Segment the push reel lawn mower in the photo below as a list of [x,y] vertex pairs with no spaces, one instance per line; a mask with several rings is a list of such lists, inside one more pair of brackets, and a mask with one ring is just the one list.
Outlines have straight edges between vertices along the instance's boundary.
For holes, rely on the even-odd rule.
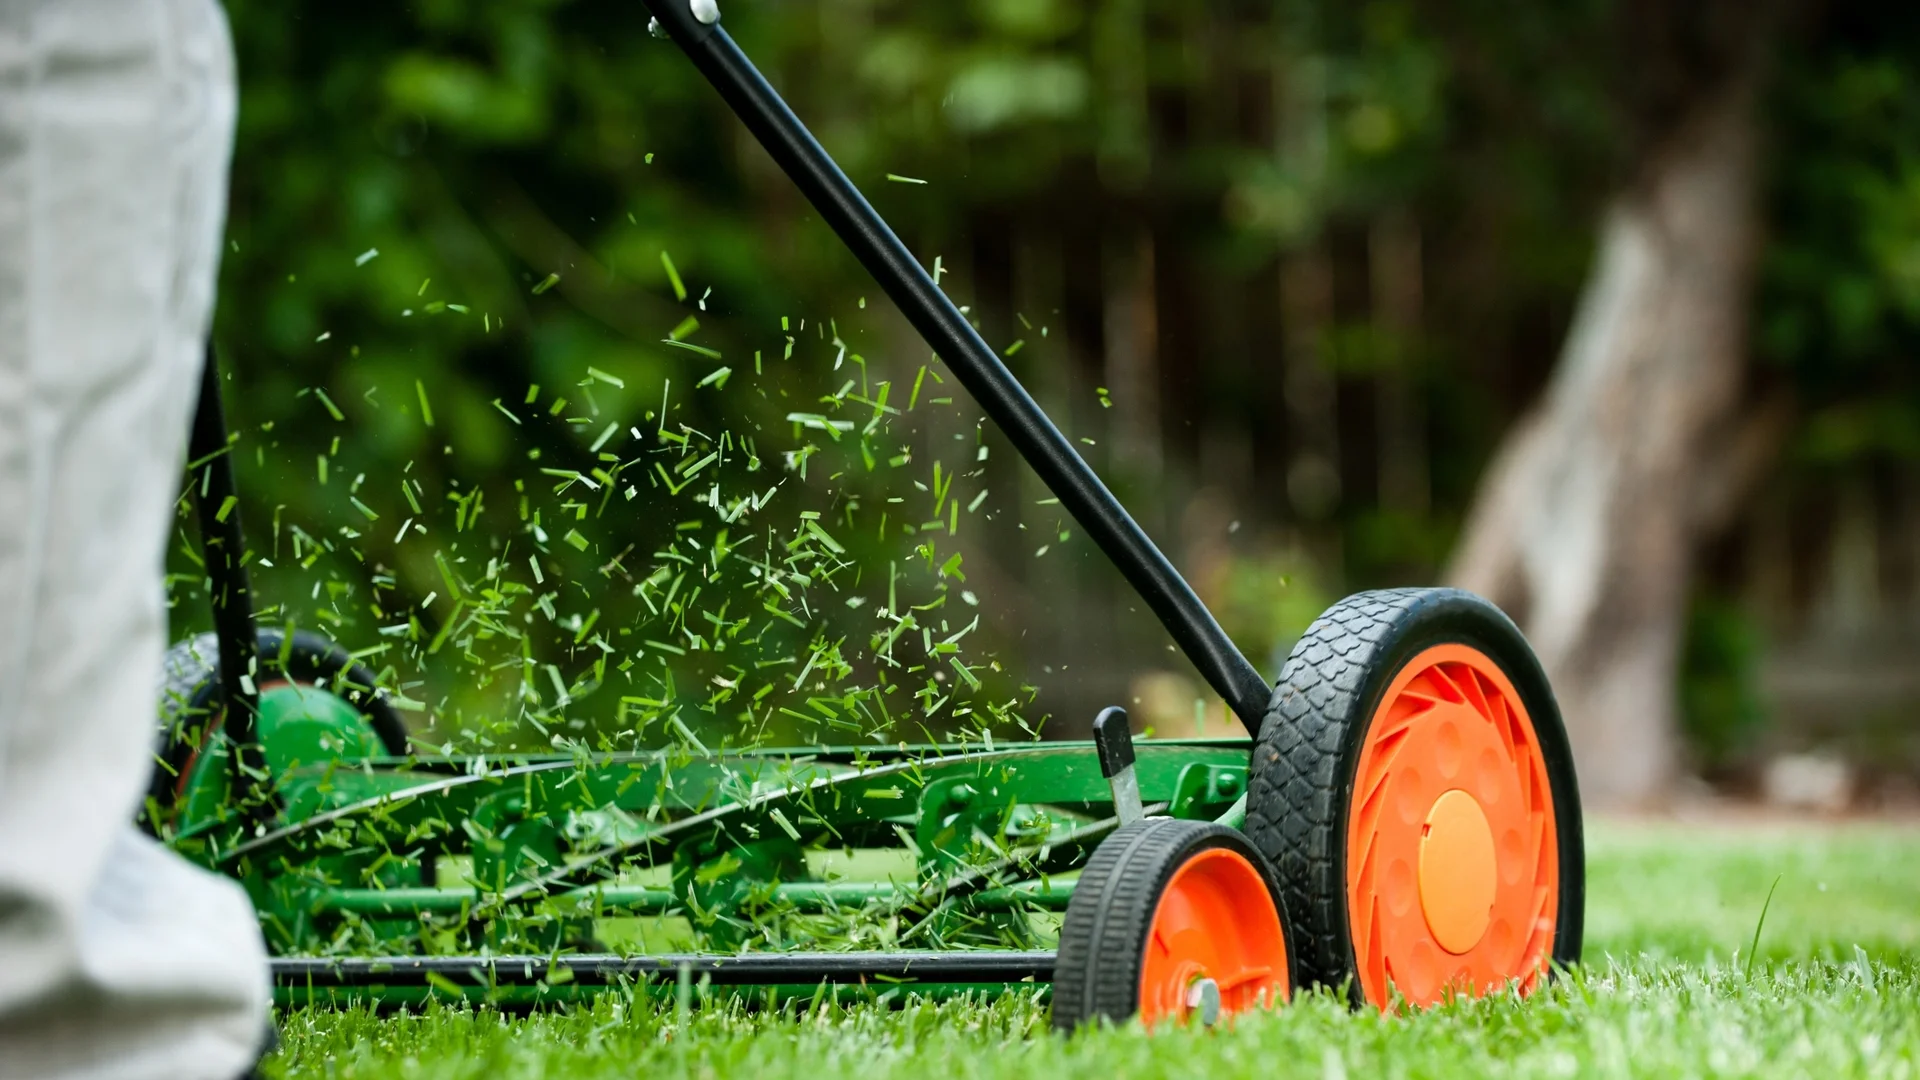
[[[1378,1008],[1536,984],[1581,955],[1584,868],[1580,808],[1566,735],[1547,681],[1518,629],[1490,603],[1455,589],[1402,589],[1350,595],[1313,622],[1271,686],[1229,639],[1193,591],[720,26],[712,0],[645,0],[654,17],[869,271],[1158,618],[1210,685],[1255,734],[1248,740],[1131,740],[1124,712],[1109,708],[1093,724],[1094,739],[965,752],[940,747],[767,749],[734,754],[641,753],[478,760],[417,754],[370,672],[324,638],[255,627],[212,355],[190,454],[217,629],[170,652],[161,751],[146,822],[184,851],[245,883],[262,914],[281,1000],[405,1003],[448,994],[512,1005],[571,1000],[610,986],[681,995],[720,986],[777,1000],[847,994],[976,992],[1051,983],[1054,1024],[1064,1030],[1098,1019],[1207,1023],[1324,984]],[[878,912],[890,926],[886,949],[764,948],[754,929],[833,917]],[[683,916],[695,930],[693,951],[621,953],[600,944],[613,922]],[[389,955],[324,956],[347,923],[389,945]],[[1038,947],[1030,912],[1060,912],[1057,950]],[[822,871],[825,848],[847,854],[845,873]],[[510,913],[520,936],[507,942],[494,929]]]

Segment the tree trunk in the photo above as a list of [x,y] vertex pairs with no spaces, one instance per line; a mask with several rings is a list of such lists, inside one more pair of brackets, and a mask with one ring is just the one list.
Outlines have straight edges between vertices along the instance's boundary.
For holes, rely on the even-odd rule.
[[1644,162],[1631,187],[1617,195],[1605,216],[1595,261],[1559,363],[1541,402],[1509,434],[1486,475],[1449,575],[1456,584],[1483,594],[1511,613],[1527,633],[1554,686],[1571,735],[1584,800],[1595,807],[1643,804],[1660,799],[1678,771],[1677,678],[1692,560],[1704,533],[1751,470],[1751,456],[1738,453],[1750,283],[1757,240],[1755,72],[1750,66],[1702,97]]

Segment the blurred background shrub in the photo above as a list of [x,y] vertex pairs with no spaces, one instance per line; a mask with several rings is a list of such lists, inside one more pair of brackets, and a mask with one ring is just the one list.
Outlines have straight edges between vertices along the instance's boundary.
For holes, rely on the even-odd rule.
[[[1613,773],[1644,771],[1648,784],[1594,788],[1625,800],[1662,797],[1688,771],[1749,791],[1771,755],[1837,747],[1890,793],[1920,762],[1911,729],[1920,679],[1920,18],[1891,5],[1691,4],[1614,0],[1514,7],[1481,0],[1180,4],[1159,0],[730,0],[725,23],[1270,674],[1320,607],[1351,589],[1442,580],[1493,459],[1545,393],[1620,216],[1657,191],[1706,115],[1761,149],[1718,164],[1744,216],[1729,246],[1722,303],[1742,328],[1720,352],[1733,387],[1714,417],[1754,436],[1752,462],[1710,523],[1683,536],[1683,571],[1662,601],[1611,621],[1599,608],[1549,660],[1579,737],[1611,722],[1569,659],[1643,639],[1671,658],[1651,676],[1657,728]],[[232,0],[243,100],[217,336],[227,358],[246,503],[268,599],[362,648],[410,616],[433,638],[446,544],[394,540],[406,477],[439,502],[422,513],[473,556],[527,550],[579,584],[551,634],[532,635],[493,689],[423,654],[392,669],[432,710],[498,708],[526,672],[587,667],[566,618],[639,619],[628,585],[683,517],[659,488],[595,514],[591,551],[534,539],[513,509],[541,468],[582,469],[605,423],[629,427],[673,422],[799,443],[785,417],[841,387],[849,351],[899,398],[930,358],[874,286],[634,3],[570,0],[278,3]],[[901,418],[893,432],[918,463],[984,453],[991,499],[957,537],[999,695],[1053,735],[1078,735],[1099,705],[1130,703],[1157,732],[1228,731],[1229,719],[1084,539],[962,396],[948,408]],[[908,472],[791,473],[797,505],[884,507]],[[1616,552],[1593,572],[1602,596],[1635,574],[1633,512],[1604,513]],[[736,371],[780,357],[764,377],[693,395],[711,359],[662,339],[721,352]],[[867,566],[911,561],[921,537],[879,530],[853,552]],[[1540,589],[1488,590],[1538,635]],[[293,528],[334,542],[305,568],[286,556]],[[464,542],[443,523],[478,497],[487,509]],[[583,729],[616,723],[608,698],[574,708]],[[1685,455],[1702,460],[1747,444],[1714,436]],[[197,571],[177,551],[178,597],[192,599]],[[488,738],[542,745],[517,719]]]

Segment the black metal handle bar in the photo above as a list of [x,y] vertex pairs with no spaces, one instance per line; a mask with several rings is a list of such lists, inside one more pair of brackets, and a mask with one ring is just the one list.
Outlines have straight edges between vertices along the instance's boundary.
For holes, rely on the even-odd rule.
[[[941,357],[1063,505],[1128,580],[1210,685],[1256,734],[1271,693],[1268,683],[1232,642],[1196,594],[859,191],[724,30],[708,0],[644,0],[656,19],[893,300],[932,349]],[[704,23],[694,12],[697,2],[714,21]]]
[[200,388],[189,443],[189,462],[214,623],[224,703],[223,729],[238,755],[229,773],[234,800],[256,821],[270,820],[274,811],[272,790],[262,783],[256,793],[257,778],[266,772],[266,762],[257,738],[257,634],[245,558],[245,543],[236,491],[228,433],[221,400],[219,365],[211,340],[206,347]]

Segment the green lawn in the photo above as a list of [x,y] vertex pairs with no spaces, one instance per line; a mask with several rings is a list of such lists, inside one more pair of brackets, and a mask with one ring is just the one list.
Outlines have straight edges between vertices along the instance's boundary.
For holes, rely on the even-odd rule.
[[[590,1009],[518,1017],[448,1008],[415,1016],[376,1017],[361,1011],[302,1011],[281,1018],[287,1046],[274,1067],[284,1077],[768,1077],[930,1080],[937,1078],[1171,1078],[1442,1076],[1913,1076],[1920,1053],[1920,829],[1607,824],[1590,836],[1587,968],[1527,1001],[1504,996],[1393,1019],[1351,1011],[1322,995],[1308,995],[1283,1011],[1242,1020],[1232,1031],[1147,1034],[1132,1027],[1059,1038],[1049,1035],[1045,1006],[1022,994],[985,1005],[957,1001],[890,1010],[864,1006],[800,1016],[719,1006],[677,1020],[673,1008],[607,999]],[[1750,970],[1748,948],[1770,886],[1779,880]]]

